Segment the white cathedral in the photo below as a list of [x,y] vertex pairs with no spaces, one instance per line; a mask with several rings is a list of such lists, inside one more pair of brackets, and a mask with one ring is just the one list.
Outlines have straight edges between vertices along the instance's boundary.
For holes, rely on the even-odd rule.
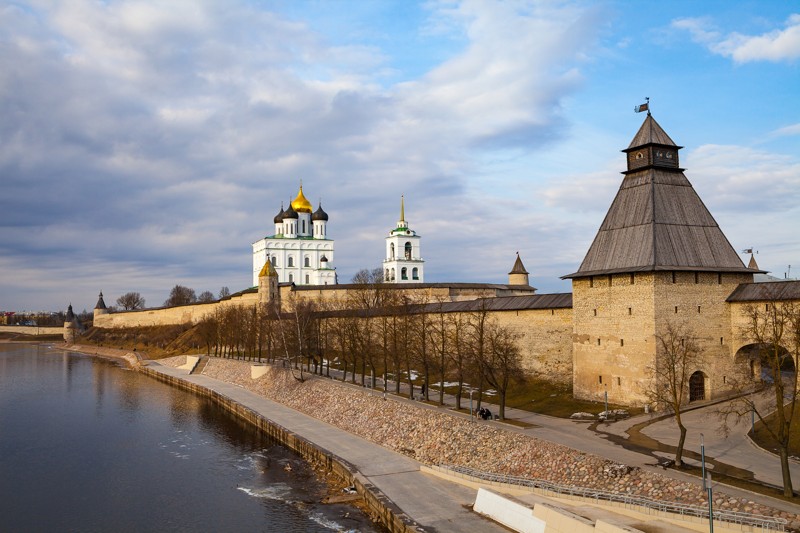
[[[297,196],[284,211],[283,204],[274,219],[274,234],[263,238],[253,243],[253,286],[258,286],[260,273],[268,260],[272,263],[280,283],[293,283],[297,285],[331,285],[339,283],[333,263],[335,242],[327,237],[328,214],[320,206],[312,214],[312,204],[305,198],[301,184]],[[420,236],[410,229],[404,213],[404,197],[401,197],[400,219],[385,240],[386,253],[383,263],[384,281],[388,283],[424,283],[423,261],[420,252]]]
[[404,213],[404,197],[401,196],[400,219],[397,223],[396,228],[392,229],[386,239],[386,258],[383,262],[384,272],[384,281],[390,283],[423,283],[424,279],[423,262],[420,252],[420,243],[421,237],[414,231],[410,229]]
[[334,241],[327,238],[327,228],[328,216],[320,205],[312,214],[312,206],[305,196],[301,185],[297,196],[284,211],[283,204],[279,213],[274,217],[275,233],[253,243],[253,285],[258,286],[258,277],[268,258],[277,272],[279,282],[291,282],[297,285],[322,285],[337,284],[336,270],[332,265],[334,258]]

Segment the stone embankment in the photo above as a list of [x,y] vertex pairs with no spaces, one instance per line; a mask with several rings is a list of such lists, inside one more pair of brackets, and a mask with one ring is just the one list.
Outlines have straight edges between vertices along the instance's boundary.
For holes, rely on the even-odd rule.
[[[82,353],[117,360],[122,360],[128,367],[135,367],[141,364],[141,360],[137,352],[124,349],[116,349],[107,347],[83,344],[77,345],[66,344],[62,346],[54,346],[58,348]],[[179,356],[184,358],[186,356]]]
[[[471,467],[482,471],[546,480],[551,482],[632,495],[657,500],[701,506],[707,505],[705,492],[696,485],[662,476],[656,473],[616,464],[603,458],[483,423],[475,423],[451,413],[429,409],[394,399],[385,400],[376,392],[343,385],[324,378],[312,377],[300,383],[289,370],[268,366],[266,374],[257,379],[251,379],[250,362],[212,358],[203,373],[207,376],[237,385],[429,465],[448,464]],[[747,499],[731,497],[720,491],[715,494],[715,509],[743,512],[786,519],[790,530],[800,530],[800,516],[771,508]],[[185,355],[159,361],[170,366],[180,366],[185,360]]]

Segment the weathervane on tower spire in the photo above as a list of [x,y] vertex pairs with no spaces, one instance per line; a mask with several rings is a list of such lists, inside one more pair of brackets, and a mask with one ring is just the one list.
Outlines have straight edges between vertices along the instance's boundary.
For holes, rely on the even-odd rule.
[[649,108],[649,97],[645,97],[645,103],[640,105],[636,105],[634,109],[636,113],[641,113],[639,112],[647,111],[648,116],[651,114]]

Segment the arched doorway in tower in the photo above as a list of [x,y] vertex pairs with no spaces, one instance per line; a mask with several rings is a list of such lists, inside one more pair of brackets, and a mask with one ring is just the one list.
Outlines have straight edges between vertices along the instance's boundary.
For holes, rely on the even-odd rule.
[[785,378],[791,376],[795,371],[794,359],[788,350],[782,346],[754,343],[740,347],[734,359],[738,369],[751,379],[758,381],[764,380],[771,381],[775,375],[773,367],[777,365]]
[[706,399],[706,386],[705,388],[706,376],[702,371],[696,371],[689,377],[689,401],[691,402]]

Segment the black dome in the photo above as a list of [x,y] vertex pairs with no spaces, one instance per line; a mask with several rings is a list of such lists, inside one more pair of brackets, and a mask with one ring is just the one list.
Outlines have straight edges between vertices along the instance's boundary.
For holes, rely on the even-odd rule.
[[298,219],[298,215],[296,211],[292,208],[291,203],[288,208],[283,213],[283,219]]
[[284,217],[284,213],[283,206],[281,206],[281,210],[279,212],[274,218],[274,223],[278,224],[282,222]]
[[328,215],[322,208],[320,203],[318,208],[312,215],[312,221],[328,221]]

